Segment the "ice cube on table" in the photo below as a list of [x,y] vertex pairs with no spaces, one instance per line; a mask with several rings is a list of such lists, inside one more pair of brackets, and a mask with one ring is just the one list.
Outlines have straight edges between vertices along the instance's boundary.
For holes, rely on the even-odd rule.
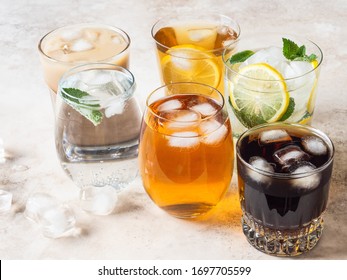
[[80,194],[80,206],[83,210],[92,214],[99,215],[108,215],[113,212],[118,200],[117,192],[114,187],[108,186],[97,187],[93,186],[86,186],[81,189]]
[[12,204],[12,200],[13,196],[12,193],[7,191],[3,190],[0,189],[0,214],[4,214],[9,212],[11,208]]
[[182,104],[179,100],[175,99],[174,100],[170,100],[162,103],[162,104],[158,106],[158,111],[165,111],[181,109],[183,105]]
[[198,147],[199,143],[200,143],[198,135],[198,133],[193,131],[183,131],[181,132],[177,132],[173,133],[169,136],[167,136],[169,146],[178,148],[187,149],[194,148]]
[[27,199],[26,206],[24,213],[24,216],[28,219],[33,221],[37,223],[39,222],[40,217],[45,210],[51,207],[55,207],[59,204],[58,203],[53,197],[47,194],[43,193],[34,193]]
[[69,49],[74,52],[81,52],[90,50],[94,48],[94,45],[86,40],[84,39],[79,39],[73,42],[72,42]]
[[74,214],[70,207],[66,205],[57,205],[59,206],[54,206],[47,208],[43,212],[40,216],[39,223],[41,226],[43,235],[50,238],[58,238],[64,236],[74,229],[76,221]]
[[274,168],[272,164],[271,164],[265,159],[261,157],[257,156],[252,156],[249,160],[249,164],[258,169],[262,171],[273,173],[274,172]]
[[305,151],[310,154],[316,156],[326,155],[328,152],[328,148],[327,146],[321,138],[314,136],[306,136],[301,139],[301,143]]
[[202,118],[203,117],[213,116],[217,111],[217,109],[210,104],[208,103],[200,103],[202,104],[198,104],[191,107],[191,109],[201,114]]
[[287,142],[292,140],[291,136],[288,134],[286,130],[282,129],[273,129],[275,130],[270,130],[262,131],[259,135],[258,140],[259,138],[259,143],[263,145],[274,143],[283,142]]
[[289,145],[274,152],[273,157],[274,161],[281,165],[282,167],[287,166],[289,167],[292,163],[301,161],[305,161],[309,160],[310,156],[306,153],[302,151],[300,147],[293,145]]
[[[293,187],[299,188],[302,189],[312,189],[318,186],[320,181],[321,177],[320,173],[312,173],[316,168],[314,165],[309,162],[303,161],[292,165],[289,169],[290,174],[302,174],[302,177],[298,178],[294,178],[292,179],[292,183]],[[307,173],[311,173],[313,174],[306,175],[304,174]]]

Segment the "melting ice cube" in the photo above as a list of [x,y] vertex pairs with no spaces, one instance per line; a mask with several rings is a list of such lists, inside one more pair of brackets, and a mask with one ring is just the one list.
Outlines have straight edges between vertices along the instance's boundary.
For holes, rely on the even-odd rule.
[[80,52],[90,50],[94,48],[94,45],[87,41],[88,40],[82,39],[78,39],[71,44],[70,49],[71,51],[76,52]]
[[302,174],[303,176],[304,177],[296,178],[292,179],[292,183],[294,187],[304,189],[310,189],[314,188],[318,186],[321,178],[320,173],[314,173],[306,176],[303,174],[308,173],[309,173],[316,169],[316,167],[312,164],[309,162],[303,161],[292,165],[289,169],[290,173],[295,174]]
[[198,146],[200,142],[199,141],[198,133],[193,131],[185,131],[181,132],[177,132],[173,133],[169,136],[167,136],[169,141],[169,146],[174,147],[187,149],[192,148],[194,148]]
[[281,72],[280,70],[282,67],[282,63],[286,61],[284,56],[283,55],[281,48],[275,47],[270,47],[268,48],[262,49],[258,51],[251,56],[240,65],[240,69],[241,68],[248,65],[259,63],[266,63],[270,65],[276,69]]
[[94,186],[88,186],[82,188],[80,192],[80,205],[83,210],[92,214],[99,215],[107,215],[111,213],[114,209],[117,203],[118,199],[116,191],[113,187],[109,186],[96,187]]
[[189,110],[172,110],[170,111],[166,111],[164,115],[163,116],[168,120],[169,120],[166,124],[167,128],[175,130],[185,128],[190,128],[196,126],[196,124],[199,120],[201,116],[197,113],[193,111]]
[[[268,172],[273,173],[274,169],[272,165],[263,158],[258,156],[254,156],[249,159],[249,163],[254,167],[257,169]],[[271,180],[271,178],[267,175],[265,175],[251,169],[246,170],[248,174],[248,178],[252,179],[252,180],[265,185],[270,184]]]
[[58,238],[63,236],[70,231],[74,229],[76,221],[73,211],[66,205],[61,205],[45,209],[40,217],[39,223],[41,225],[44,236],[51,238]]
[[90,29],[86,29],[85,31],[84,29],[84,38],[88,40],[88,41],[95,42],[96,42],[98,38],[100,35],[100,33],[98,31]]
[[301,142],[303,146],[305,151],[312,155],[316,155],[317,156],[321,155],[325,155],[328,153],[328,149],[326,145],[323,140],[315,136],[306,136],[302,138]]
[[12,197],[13,197],[12,193],[9,192],[4,190],[0,190],[0,214],[9,212],[11,208],[12,202]]
[[62,31],[60,35],[62,39],[66,40],[67,41],[71,41],[80,38],[82,38],[82,33],[80,29],[68,29],[70,30],[66,30]]
[[201,103],[203,104],[198,104],[191,107],[191,109],[195,111],[200,113],[203,117],[212,116],[217,112],[217,109],[210,104],[208,103]]
[[25,217],[35,222],[39,222],[40,216],[47,208],[54,207],[58,205],[58,202],[51,196],[47,194],[43,193],[36,193],[31,195],[28,199],[26,203],[26,208],[24,214]]
[[300,147],[294,145],[290,145],[276,151],[273,155],[273,159],[282,166],[288,166],[295,162],[304,161],[309,159],[310,157],[309,155],[300,149]]
[[201,139],[205,144],[214,145],[215,145],[221,142],[226,136],[228,132],[228,128],[226,126],[215,120],[210,120],[206,121],[203,121],[200,126],[200,130],[202,131],[205,136]]
[[182,104],[179,100],[175,99],[174,100],[170,100],[163,103],[159,106],[158,105],[158,110],[161,111],[167,111],[180,109],[182,108]]
[[258,156],[254,156],[249,159],[249,163],[254,167],[263,171],[269,172],[273,173],[274,171],[274,167],[267,161],[263,158]]
[[208,39],[210,37],[214,36],[216,33],[214,29],[208,28],[203,28],[201,29],[194,29],[188,30],[188,35],[190,40],[194,42],[197,42]]
[[264,131],[259,134],[259,140],[260,144],[268,144],[280,142],[284,142],[291,141],[292,139],[286,130],[280,129],[276,129],[274,130],[268,130]]

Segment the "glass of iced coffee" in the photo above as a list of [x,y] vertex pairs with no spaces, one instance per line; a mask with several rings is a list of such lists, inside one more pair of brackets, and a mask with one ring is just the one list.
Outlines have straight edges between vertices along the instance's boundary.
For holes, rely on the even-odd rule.
[[124,31],[118,28],[100,24],[78,24],[74,25],[70,25],[55,29],[44,36],[40,41],[38,47],[45,80],[50,90],[52,101],[54,104],[59,80],[66,71],[80,64],[91,62],[102,62],[115,64],[127,68],[129,63],[129,52],[130,38]]

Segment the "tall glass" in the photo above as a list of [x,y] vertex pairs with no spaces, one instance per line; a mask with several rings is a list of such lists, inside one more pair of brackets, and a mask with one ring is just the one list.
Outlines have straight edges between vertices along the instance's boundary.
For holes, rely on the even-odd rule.
[[50,91],[53,104],[54,104],[59,80],[66,71],[80,64],[95,62],[101,62],[115,64],[127,68],[129,63],[129,54],[130,38],[124,31],[118,28],[101,24],[76,24],[62,27],[54,30],[45,35],[40,41],[38,45],[41,63],[43,68],[45,80]]
[[166,16],[156,22],[152,28],[152,36],[156,44],[159,66],[164,84],[176,82],[194,82],[203,83],[216,88],[222,93],[224,90],[224,74],[222,58],[222,53],[227,46],[237,41],[240,35],[240,27],[236,21],[226,16],[217,14],[206,14],[191,13],[187,14],[182,14]]
[[142,113],[134,96],[135,82],[133,75],[125,68],[111,64],[92,63],[78,66],[65,73],[59,83],[55,112],[56,112],[55,137],[56,147],[59,159],[64,170],[78,186],[82,188],[90,186],[99,187],[109,186],[119,189],[125,186],[138,175],[138,145]]
[[148,97],[141,130],[139,153],[140,171],[145,189],[155,204],[172,215],[181,218],[193,218],[204,214],[213,209],[222,198],[229,186],[232,177],[234,158],[233,141],[231,135],[231,128],[223,97],[216,89],[206,85],[195,83],[173,83],[161,87],[152,92]]
[[280,256],[295,256],[311,250],[319,241],[323,230],[323,214],[327,207],[329,188],[333,165],[334,151],[333,144],[326,134],[309,126],[297,124],[274,123],[261,125],[250,129],[240,136],[236,144],[237,160],[238,182],[241,206],[243,211],[242,224],[243,231],[250,244],[264,253]]
[[246,130],[254,126],[264,123],[271,123],[279,121],[284,121],[292,123],[310,124],[314,112],[317,86],[323,55],[321,50],[314,42],[298,36],[262,33],[256,35],[243,38],[236,46],[230,45],[225,51],[223,55],[226,70],[225,95],[228,101],[228,106],[233,129],[234,137],[238,137]]

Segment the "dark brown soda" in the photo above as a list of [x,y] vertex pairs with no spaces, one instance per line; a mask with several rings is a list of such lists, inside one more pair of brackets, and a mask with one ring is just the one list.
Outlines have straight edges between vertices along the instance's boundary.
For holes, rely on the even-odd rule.
[[[306,178],[290,178],[290,169],[280,165],[274,159],[273,154],[280,149],[290,145],[296,146],[303,150],[305,150],[301,143],[301,138],[308,135],[302,131],[293,133],[287,131],[293,140],[267,144],[261,144],[257,136],[253,135],[243,138],[239,148],[240,155],[244,161],[249,162],[250,158],[254,156],[258,156],[267,160],[274,168],[274,174],[268,174],[260,171],[260,174],[248,165],[244,164],[238,156],[239,187],[241,203],[243,210],[255,218],[259,223],[271,228],[294,229],[299,228],[308,223],[322,214],[326,208],[328,196],[329,185],[332,169],[332,162],[324,169]],[[318,168],[327,163],[331,157],[330,150],[327,154],[319,156],[309,154],[308,161]],[[300,187],[300,180],[320,180],[314,187]],[[290,164],[298,164],[296,161]]]

